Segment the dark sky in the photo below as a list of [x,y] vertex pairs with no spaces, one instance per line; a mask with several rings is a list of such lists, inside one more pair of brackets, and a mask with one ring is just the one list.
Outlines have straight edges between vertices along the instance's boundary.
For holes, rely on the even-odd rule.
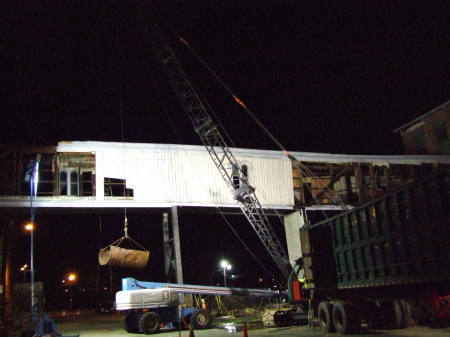
[[[354,154],[402,154],[401,139],[393,130],[449,100],[450,56],[449,1],[245,1],[116,1],[37,1],[3,2],[0,20],[0,110],[0,143],[54,144],[63,140],[201,144],[192,126],[153,56],[141,24],[151,14],[155,17],[190,79],[209,103],[235,145],[240,148],[279,149],[191,52],[176,39],[175,32],[186,40],[199,56],[288,150]],[[196,242],[184,255],[214,269],[214,263],[206,259],[209,247],[223,247],[218,254],[227,253],[223,243],[211,242],[207,227],[200,229],[190,217],[190,226],[182,240]],[[86,226],[97,228],[98,217],[65,216],[64,220],[79,233],[75,236],[87,245],[98,246],[99,233],[85,235]],[[111,242],[122,235],[123,215],[106,218],[117,233],[109,236]],[[141,216],[129,222],[156,222],[156,237],[160,238],[160,215],[150,218]],[[60,218],[49,218],[40,221],[61,222]],[[222,224],[224,236],[230,235],[226,225]],[[68,259],[59,254],[53,261]],[[159,263],[156,268],[159,276],[163,266]],[[201,219],[205,223],[218,220]],[[260,240],[255,235],[248,240]],[[235,223],[247,221],[243,217]],[[200,231],[205,235],[191,234]]]
[[[63,140],[86,140],[161,143],[179,143],[174,127],[183,143],[196,144],[200,142],[153,57],[140,23],[151,12],[176,51],[179,60],[201,96],[205,96],[235,144],[239,147],[273,149],[277,147],[174,35],[173,30],[184,38],[201,58],[248,107],[286,148],[292,151],[303,151],[360,154],[380,154],[401,153],[400,139],[393,130],[449,100],[449,37],[448,21],[450,4],[446,1],[344,1],[181,1],[169,0],[148,2],[146,10],[142,1],[114,1],[48,1],[3,3],[1,58],[1,142],[54,143]],[[121,109],[123,114],[124,137],[121,132]],[[160,101],[166,105],[167,115]]]

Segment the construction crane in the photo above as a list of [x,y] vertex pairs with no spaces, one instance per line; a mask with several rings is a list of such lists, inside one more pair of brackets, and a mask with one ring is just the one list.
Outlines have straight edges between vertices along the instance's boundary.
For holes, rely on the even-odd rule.
[[196,131],[235,199],[238,203],[242,211],[272,257],[287,281],[292,271],[292,267],[287,256],[270,223],[255,193],[255,188],[250,185],[246,173],[242,169],[224,140],[218,129],[205,108],[177,59],[173,50],[166,41],[155,20],[150,20],[144,28],[151,43],[153,51],[156,57],[193,125]]

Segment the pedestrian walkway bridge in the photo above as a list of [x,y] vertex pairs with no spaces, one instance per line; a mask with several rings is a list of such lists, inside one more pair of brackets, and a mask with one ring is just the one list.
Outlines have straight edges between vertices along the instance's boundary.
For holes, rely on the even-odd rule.
[[[184,145],[101,142],[91,141],[59,142],[56,146],[12,146],[0,148],[0,168],[2,173],[0,183],[0,208],[1,212],[30,208],[30,185],[24,180],[27,170],[39,154],[40,160],[36,198],[36,206],[51,211],[63,212],[72,209],[86,210],[93,209],[110,209],[126,207],[143,210],[167,208],[177,206],[192,210],[220,208],[241,211],[206,150],[203,146]],[[250,182],[256,189],[256,195],[265,209],[288,210],[304,207],[311,209],[341,207],[342,202],[348,205],[360,204],[406,184],[450,164],[450,156],[378,156],[342,155],[318,153],[290,152],[297,160],[293,162],[280,151],[234,148],[232,152]]]

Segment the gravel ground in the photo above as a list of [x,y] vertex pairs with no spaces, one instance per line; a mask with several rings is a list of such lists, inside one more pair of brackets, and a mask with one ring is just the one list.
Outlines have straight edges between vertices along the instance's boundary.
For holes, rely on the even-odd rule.
[[[96,315],[93,311],[80,314],[69,314],[64,316],[60,313],[49,314],[55,322],[58,330],[63,336],[116,337],[131,337],[144,336],[141,334],[134,334],[126,333],[122,326],[123,316],[115,315]],[[250,318],[247,324],[247,337],[297,336],[307,336],[312,335],[317,337],[340,336],[337,334],[328,334],[317,328],[309,330],[307,326],[300,326],[280,328],[265,328],[259,323],[252,322]],[[420,326],[415,326],[407,329],[384,331],[383,330],[373,331],[365,331],[363,326],[363,333],[354,336],[404,337],[450,337],[450,328],[436,329]],[[197,330],[193,331],[194,337],[223,337],[232,335],[237,336],[245,336],[243,330],[243,325],[234,325],[222,323],[215,323],[213,329],[207,330]],[[191,337],[189,330],[175,331],[166,331],[160,331],[159,337]],[[9,337],[21,337],[21,331],[9,329]]]

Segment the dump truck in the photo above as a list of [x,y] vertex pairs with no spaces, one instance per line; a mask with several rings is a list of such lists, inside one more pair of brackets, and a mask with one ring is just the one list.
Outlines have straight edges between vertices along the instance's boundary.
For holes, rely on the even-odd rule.
[[[314,224],[307,224],[300,229],[301,253],[298,264],[304,273],[304,284],[296,278],[290,283],[291,291],[296,301],[307,300],[311,306],[310,314],[314,314],[323,331],[347,334],[358,332],[363,322],[373,329],[384,328],[391,329],[408,327],[415,318],[426,314],[434,323],[450,318],[449,294],[450,290],[450,170],[445,170],[405,186],[385,196]],[[424,304],[429,312],[420,311]]]

